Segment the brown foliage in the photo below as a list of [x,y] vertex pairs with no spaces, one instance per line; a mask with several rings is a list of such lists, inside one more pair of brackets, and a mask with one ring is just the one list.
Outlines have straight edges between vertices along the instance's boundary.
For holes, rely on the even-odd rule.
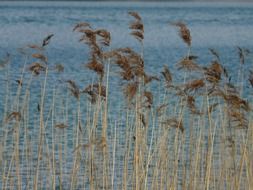
[[168,127],[176,128],[180,129],[183,134],[184,130],[184,127],[182,121],[183,120],[179,120],[175,118],[171,118],[167,119],[163,122],[161,122],[165,125],[168,125]]
[[41,74],[39,73],[46,70],[46,66],[44,64],[37,62],[32,63],[29,67],[29,70],[33,72],[33,74],[37,75]]
[[129,103],[133,98],[134,98],[137,92],[138,88],[138,82],[130,82],[132,83],[128,83],[124,88],[123,91],[125,96]]
[[198,79],[194,80],[189,82],[190,83],[185,84],[185,88],[183,89],[186,91],[191,91],[189,92],[194,91],[195,91],[205,86],[205,83],[203,79]]
[[164,66],[164,70],[161,72],[166,82],[166,84],[170,84],[172,81],[172,77],[171,72],[170,72],[168,67],[165,65]]
[[49,44],[49,43],[51,39],[54,35],[55,34],[51,34],[49,35],[43,39],[42,46],[43,47]]
[[195,62],[196,57],[194,56],[188,56],[179,61],[179,63],[177,63],[179,71],[181,69],[183,69],[190,71],[195,70],[200,70],[200,66]]
[[18,122],[21,120],[21,113],[19,112],[13,112],[11,113],[6,117],[5,122],[7,123],[11,121],[12,120],[14,120]]
[[98,84],[90,84],[92,85],[88,85],[82,92],[83,93],[87,93],[90,97],[91,104],[92,103],[96,103],[98,98],[98,96],[105,98],[106,98],[106,87],[102,85]]
[[91,61],[87,64],[86,65],[87,68],[96,72],[100,77],[100,79],[102,79],[104,75],[104,67],[102,63],[97,60],[95,56],[93,56]]
[[221,64],[217,61],[213,61],[211,65],[207,68],[204,68],[204,73],[207,81],[211,82],[209,83],[217,84],[221,79],[222,74],[224,70]]
[[80,92],[79,88],[74,81],[70,80],[68,80],[67,83],[69,84],[69,88],[73,96],[79,100],[80,96]]
[[38,53],[34,53],[33,55],[32,53],[32,57],[40,60],[44,62],[45,63],[47,63],[48,60],[46,56],[42,54]]
[[191,36],[190,31],[187,27],[186,24],[180,21],[178,22],[172,22],[171,24],[177,27],[179,27],[179,34],[183,41],[189,46],[191,46]]
[[253,87],[253,71],[250,71],[249,78],[250,79],[248,79],[252,87]]
[[57,128],[62,129],[69,127],[67,125],[63,123],[58,123],[60,124],[57,124],[53,127]]

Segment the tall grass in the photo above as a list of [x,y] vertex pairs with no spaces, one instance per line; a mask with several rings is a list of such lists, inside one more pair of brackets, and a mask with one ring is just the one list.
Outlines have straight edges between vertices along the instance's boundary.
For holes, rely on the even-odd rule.
[[[198,65],[198,57],[191,53],[192,39],[190,30],[184,22],[171,22],[170,26],[179,28],[179,36],[187,46],[185,55],[176,64],[179,73],[172,73],[166,64],[156,76],[147,73],[144,58],[144,42],[145,36],[143,20],[137,12],[128,12],[132,19],[129,26],[130,34],[140,46],[140,50],[134,50],[128,46],[115,49],[110,48],[111,38],[110,32],[104,29],[94,29],[90,24],[85,22],[77,24],[72,31],[80,33],[79,41],[89,48],[89,56],[84,67],[94,73],[94,80],[86,86],[80,87],[79,82],[70,78],[53,85],[53,89],[49,90],[48,86],[51,82],[48,77],[58,72],[64,72],[64,68],[61,64],[50,68],[46,50],[54,36],[52,34],[43,39],[41,44],[28,45],[24,50],[25,63],[19,79],[14,79],[9,78],[10,60],[9,54],[1,65],[5,69],[6,79],[5,95],[1,97],[4,103],[4,111],[2,117],[0,147],[1,189],[139,189],[251,189],[253,185],[252,181],[253,173],[253,151],[252,112],[249,100],[250,96],[244,98],[244,90],[245,84],[253,86],[253,79],[252,72],[248,75],[244,68],[247,63],[246,58],[250,54],[249,50],[238,47],[238,63],[240,67],[236,82],[232,82],[231,77],[221,60],[219,53],[215,49],[210,49],[213,59],[208,66]],[[122,99],[112,97],[110,89],[121,91]],[[116,78],[122,85],[116,89],[110,81],[110,77]],[[112,105],[118,105],[117,112],[112,113]],[[16,85],[15,90],[10,86],[14,80]],[[175,79],[174,75],[178,75],[180,79]]]

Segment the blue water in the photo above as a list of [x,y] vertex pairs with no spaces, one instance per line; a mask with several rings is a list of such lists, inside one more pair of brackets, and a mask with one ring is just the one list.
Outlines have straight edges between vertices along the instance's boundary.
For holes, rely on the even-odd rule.
[[10,52],[13,56],[14,65],[24,65],[16,50],[29,44],[40,43],[43,38],[49,34],[54,33],[55,35],[48,49],[49,63],[63,63],[66,67],[66,71],[74,75],[73,77],[77,76],[79,72],[77,68],[87,60],[86,47],[78,42],[78,34],[72,32],[74,25],[79,22],[84,21],[90,22],[94,28],[104,28],[110,30],[112,37],[112,48],[129,46],[138,49],[138,43],[129,35],[128,24],[131,19],[127,13],[130,10],[138,11],[142,17],[145,27],[145,42],[144,40],[145,51],[144,55],[147,67],[146,69],[154,73],[159,71],[162,65],[167,64],[171,67],[187,52],[186,48],[184,44],[178,36],[176,29],[169,24],[169,22],[181,20],[187,23],[191,31],[193,40],[192,44],[194,53],[200,55],[200,62],[204,64],[210,62],[211,56],[208,52],[208,48],[215,48],[220,52],[225,64],[231,64],[238,61],[235,46],[239,46],[251,48],[253,43],[252,32],[253,34],[253,4],[249,3],[235,3],[231,4],[223,3],[156,3],[131,3],[109,2],[103,3],[97,2],[0,2],[0,55],[4,56],[6,52]]
[[[47,91],[46,104],[46,111],[50,110],[50,106],[52,102],[52,94],[51,90],[60,86],[58,94],[67,97],[66,86],[60,82],[71,79],[76,81],[78,85],[82,88],[94,79],[94,75],[87,71],[83,65],[88,59],[88,50],[86,46],[78,42],[79,38],[79,34],[73,32],[73,27],[79,22],[88,22],[95,28],[104,28],[111,32],[112,39],[111,48],[116,48],[129,46],[139,51],[140,47],[136,40],[129,33],[128,25],[132,18],[127,14],[129,10],[136,11],[142,16],[145,28],[144,53],[145,66],[148,73],[153,74],[159,74],[165,63],[172,71],[176,71],[175,65],[187,52],[187,48],[179,37],[176,29],[168,23],[175,21],[183,21],[187,24],[191,31],[192,39],[192,53],[199,56],[198,64],[207,65],[213,58],[207,48],[213,48],[220,52],[222,62],[231,74],[232,80],[236,81],[238,68],[240,67],[236,46],[247,48],[253,51],[253,3],[167,3],[163,2],[157,3],[132,3],[108,2],[104,3],[98,2],[0,2],[0,58],[5,56],[7,52],[11,54],[11,61],[8,73],[4,70],[0,70],[0,84],[1,90],[0,94],[1,112],[4,110],[4,103],[6,96],[5,86],[8,79],[10,90],[6,92],[16,94],[17,85],[14,79],[19,79],[26,58],[17,50],[29,44],[34,44],[41,43],[42,39],[49,34],[55,34],[46,50],[49,61],[49,66],[52,67],[57,63],[61,63],[65,66],[65,70],[63,74],[52,73],[48,76]],[[35,95],[31,96],[30,106],[31,112],[31,122],[38,122],[37,104],[40,100],[41,88],[39,80],[35,80],[30,88],[34,90]],[[111,93],[116,93],[113,85],[120,85],[114,74],[110,78],[111,83],[110,90]],[[253,58],[250,54],[246,59],[245,70],[253,69],[252,64]],[[33,123],[30,123],[31,130],[28,135],[36,141],[36,129],[33,129]],[[64,103],[55,101],[56,108],[61,107]],[[13,97],[8,98],[9,106],[13,101]],[[26,69],[25,70],[27,80],[30,76]],[[119,100],[112,96],[112,103]],[[29,59],[27,64],[31,63],[32,59]],[[250,86],[247,81],[244,86]],[[117,109],[118,107],[111,106],[112,109]],[[6,111],[12,112],[11,107]],[[55,118],[60,121],[62,118]],[[73,110],[73,115],[77,114]],[[32,112],[36,114],[33,117]]]
[[[59,85],[59,81],[71,79],[76,81],[80,86],[80,88],[84,88],[86,84],[94,80],[94,75],[91,75],[83,65],[88,61],[88,51],[87,46],[78,42],[80,35],[72,31],[76,23],[84,21],[89,23],[95,28],[104,28],[111,32],[112,39],[111,48],[125,47],[129,46],[138,51],[140,48],[138,42],[129,35],[130,31],[128,28],[129,22],[133,19],[127,14],[129,10],[137,11],[142,16],[145,27],[144,54],[144,58],[147,72],[158,76],[164,64],[168,65],[172,71],[176,71],[175,65],[187,52],[187,48],[178,35],[177,30],[168,23],[175,21],[183,21],[187,24],[191,31],[192,39],[192,53],[199,56],[198,64],[207,65],[213,58],[207,48],[215,48],[220,54],[221,60],[231,74],[232,80],[236,81],[238,68],[240,67],[236,46],[253,49],[253,3],[170,3],[162,2],[158,3],[102,2],[0,2],[0,58],[5,56],[7,52],[11,54],[11,62],[9,74],[10,78],[19,79],[23,66],[25,61],[23,55],[17,50],[30,44],[40,44],[43,38],[49,34],[55,34],[46,50],[50,66],[52,67],[57,63],[65,65],[65,73],[60,75],[54,74],[50,75],[48,85],[52,87]],[[251,69],[252,55],[249,55],[246,59],[246,70]],[[1,70],[1,87],[4,88],[5,74]],[[116,83],[116,77],[111,77],[111,84]],[[16,89],[16,81],[11,81],[13,88]],[[27,63],[28,64],[35,60],[29,59]],[[34,88],[38,85],[34,83]],[[180,78],[180,75],[174,78]]]
[[[80,70],[73,68],[78,66],[86,61],[86,47],[78,42],[78,34],[72,32],[74,25],[79,22],[84,21],[90,22],[96,28],[104,28],[110,30],[112,37],[112,47],[122,47],[126,46],[137,47],[136,41],[129,35],[128,24],[131,19],[127,13],[130,10],[138,11],[142,17],[145,27],[145,60],[149,70],[156,72],[164,64],[168,64],[172,66],[186,51],[185,45],[181,41],[177,34],[176,29],[169,24],[169,22],[181,20],[187,23],[191,31],[193,42],[192,41],[193,50],[197,55],[201,55],[201,61],[208,62],[211,57],[206,48],[215,48],[219,50],[224,58],[224,62],[229,62],[234,59],[235,50],[235,46],[252,47],[253,41],[252,35],[253,31],[253,4],[249,3],[235,3],[231,4],[221,3],[163,3],[131,3],[109,2],[104,3],[96,2],[0,2],[0,55],[10,52],[16,58],[16,49],[23,47],[28,44],[40,43],[43,38],[49,34],[53,33],[55,35],[48,49],[48,54],[50,63],[62,63],[66,65],[66,70],[75,74]],[[22,64],[22,62],[13,64]]]

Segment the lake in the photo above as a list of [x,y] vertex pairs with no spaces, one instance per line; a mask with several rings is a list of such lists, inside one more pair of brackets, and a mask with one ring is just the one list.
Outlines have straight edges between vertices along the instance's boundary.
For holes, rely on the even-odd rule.
[[[129,23],[134,19],[128,15],[129,10],[138,12],[142,18],[145,30],[144,34],[143,51],[145,70],[151,75],[155,75],[162,79],[161,71],[164,65],[168,66],[175,78],[175,83],[182,81],[183,72],[178,73],[176,63],[187,54],[188,48],[179,36],[177,28],[171,25],[172,22],[183,21],[191,31],[192,41],[191,54],[198,56],[197,62],[202,66],[208,66],[214,57],[210,52],[209,47],[219,52],[220,61],[229,73],[229,81],[244,85],[242,96],[249,100],[252,95],[252,88],[248,80],[249,70],[253,70],[252,65],[253,58],[252,54],[245,54],[244,75],[238,75],[238,71],[241,69],[240,58],[238,54],[238,47],[252,51],[253,47],[253,3],[224,3],[130,2],[68,2],[64,1],[50,2],[15,1],[11,2],[3,1],[0,5],[0,60],[10,54],[10,64],[0,71],[0,106],[2,126],[0,130],[0,136],[3,147],[3,157],[7,160],[0,171],[10,178],[10,182],[0,181],[0,186],[5,183],[6,187],[20,180],[16,178],[12,181],[10,176],[15,175],[17,165],[13,164],[16,153],[15,138],[18,138],[21,160],[20,165],[23,175],[22,189],[31,188],[38,163],[38,146],[40,137],[44,148],[43,156],[47,157],[50,152],[56,161],[56,176],[64,182],[56,180],[56,184],[62,184],[69,188],[70,173],[77,143],[75,142],[78,113],[78,102],[71,95],[66,81],[73,80],[81,90],[96,80],[96,76],[83,66],[89,59],[89,50],[85,44],[79,42],[80,34],[72,30],[78,22],[89,22],[94,29],[105,29],[111,32],[111,46],[107,50],[116,48],[129,47],[141,53],[141,46],[130,34]],[[116,169],[114,189],[121,188],[121,181],[123,174],[119,171],[124,168],[125,144],[130,143],[131,135],[135,138],[133,129],[129,127],[130,132],[125,134],[126,123],[126,114],[128,114],[130,123],[134,121],[134,112],[125,112],[126,107],[121,90],[124,83],[118,79],[119,74],[111,67],[109,81],[109,110],[108,122],[110,126],[108,130],[109,141],[113,142],[115,133],[119,135],[117,139],[118,145],[115,156],[116,164],[110,160],[110,165],[115,164]],[[45,89],[44,113],[40,112],[41,108],[41,98],[44,86],[44,76],[31,76],[27,65],[35,61],[31,57],[23,54],[24,47],[33,44],[41,44],[43,39],[50,34],[54,34],[45,51],[48,59],[48,68],[53,70],[56,64],[64,65],[64,73],[58,73],[53,71],[48,74]],[[210,135],[195,128],[191,134],[191,129],[186,129],[186,134],[178,147],[182,146],[182,155],[178,153],[179,167],[179,174],[177,187],[181,190],[184,179],[190,179],[191,174],[181,172],[192,167],[188,160],[194,159],[189,152],[193,141],[197,147],[199,134],[203,135],[203,153],[208,145],[207,140]],[[6,116],[17,109],[23,109],[25,118],[22,123],[25,127],[20,129],[18,137],[13,132],[11,124],[6,124]],[[81,120],[84,128],[92,120],[93,108],[86,99],[81,102],[80,108],[82,116]],[[163,103],[164,85],[154,83],[150,87],[154,92],[154,100],[156,104]],[[42,161],[39,176],[47,176],[51,171],[50,159]],[[161,143],[159,139],[164,130],[159,128],[153,134],[153,129],[147,129],[148,139],[153,136],[157,146]],[[206,126],[206,118],[189,119],[186,113],[186,125]],[[224,162],[218,162],[221,140],[218,136],[213,146],[219,148],[215,152],[214,171]],[[85,128],[80,137],[80,143],[87,145],[91,132]],[[146,177],[148,186],[159,189],[159,185],[155,186],[153,182],[162,178],[162,173],[156,177]],[[54,130],[55,123],[66,123],[74,128],[67,128],[65,132]],[[50,179],[41,180],[38,186],[42,189],[48,187],[47,180],[53,183]],[[89,180],[82,182],[78,182],[77,188],[90,187]],[[177,155],[173,148],[174,139],[170,138],[168,142],[168,149]],[[150,168],[155,165],[154,171],[158,172],[159,165],[154,154],[154,163],[150,163]],[[200,173],[195,175],[203,180],[204,167],[198,165]],[[18,81],[22,75],[24,83],[22,89],[18,92]],[[157,152],[159,160],[159,152],[151,142],[147,140],[147,146],[155,149],[149,149]],[[78,179],[84,179],[86,170],[81,167]],[[45,128],[41,129],[40,114],[44,115]],[[114,154],[113,145],[108,145],[110,156]],[[168,165],[166,172],[175,169],[173,165]],[[174,101],[175,113],[181,112]],[[223,122],[217,119],[215,126],[219,125]],[[178,134],[172,132],[171,134],[176,140]],[[132,175],[126,187],[131,186]],[[80,167],[87,162],[80,160]],[[97,126],[101,126],[102,120],[98,120]],[[159,120],[154,119],[154,124],[159,124]],[[20,93],[20,98],[16,98],[16,92]],[[115,132],[114,125],[118,127],[118,133]],[[217,181],[212,184],[215,190]],[[197,100],[198,105],[201,106],[201,100]],[[245,77],[243,81],[238,81],[241,77]],[[246,177],[242,174],[242,178],[246,181]],[[151,168],[148,174],[152,176]],[[29,148],[31,155],[26,152]],[[99,129],[97,135],[102,134]],[[191,140],[192,134],[196,137]],[[97,162],[101,161],[98,155]],[[172,108],[169,114],[173,114]],[[206,154],[202,154],[203,160]],[[226,186],[226,183],[218,187]],[[130,166],[132,161],[128,160]],[[169,158],[174,161],[174,157]],[[129,151],[133,151],[133,147]],[[99,173],[99,169],[95,172]]]

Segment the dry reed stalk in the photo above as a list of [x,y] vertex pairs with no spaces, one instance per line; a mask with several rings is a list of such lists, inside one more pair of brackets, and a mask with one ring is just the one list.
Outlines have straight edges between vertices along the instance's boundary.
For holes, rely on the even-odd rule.
[[211,181],[212,171],[211,172],[212,168],[213,163],[212,163],[214,151],[214,140],[216,132],[217,126],[215,123],[214,126],[211,117],[210,119],[210,114],[209,116],[209,125],[208,144],[208,148],[206,157],[206,161],[205,178],[205,188],[208,189],[209,189]]
[[[94,71],[100,76],[103,70],[105,60],[110,59],[120,68],[120,74],[125,83],[123,90],[127,100],[136,105],[135,109],[126,111],[125,125],[126,135],[120,137],[125,142],[125,150],[119,153],[116,147],[116,137],[119,133],[115,126],[113,149],[113,167],[119,157],[123,156],[124,162],[122,189],[134,188],[143,189],[150,187],[154,189],[167,189],[186,188],[193,189],[233,187],[240,188],[247,187],[242,185],[245,179],[250,183],[251,169],[250,158],[252,147],[248,144],[242,145],[244,151],[238,151],[238,155],[231,155],[235,161],[236,156],[241,156],[240,163],[230,170],[230,164],[225,165],[227,158],[224,153],[226,149],[215,150],[216,137],[220,140],[225,139],[227,130],[232,135],[238,131],[224,126],[228,123],[240,127],[242,131],[250,132],[251,125],[249,120],[251,112],[250,104],[240,96],[236,86],[232,83],[223,80],[223,75],[228,78],[224,68],[219,61],[219,54],[210,50],[216,58],[209,67],[203,69],[191,63],[184,63],[180,65],[185,71],[199,70],[203,71],[205,79],[198,79],[176,86],[171,85],[172,79],[171,74],[165,65],[162,74],[169,89],[176,91],[175,99],[182,101],[180,113],[173,118],[163,119],[165,109],[174,103],[168,95],[163,96],[170,101],[157,107],[157,115],[153,118],[152,107],[156,96],[148,87],[149,82],[160,79],[154,76],[149,76],[145,71],[143,57],[129,48],[122,48],[108,52],[103,52],[103,46],[109,45],[110,38],[108,32],[101,30],[93,30],[89,25],[84,23],[77,26],[73,29],[86,35],[84,41],[90,46],[91,52],[100,65],[88,64],[88,68]],[[106,124],[102,124],[102,128],[107,127],[107,114],[108,80],[105,88],[102,84],[102,79],[94,85],[90,85],[81,92],[74,81],[67,81],[71,93],[79,100],[81,93],[87,93],[93,101],[97,103],[95,109],[88,103],[89,115],[94,111],[93,116],[88,116],[89,120],[86,126],[88,141],[87,145],[83,143],[78,128],[81,124],[80,100],[78,108],[78,121],[76,126],[75,143],[76,147],[73,152],[75,156],[71,181],[71,188],[84,187],[87,173],[79,168],[88,158],[90,189],[102,188],[109,189],[109,177],[112,173],[121,172],[115,168],[109,171],[110,158],[108,153],[111,149],[107,135],[98,135],[100,121],[106,121]],[[24,171],[20,170],[22,159],[19,158],[18,137],[19,131],[13,139],[16,146],[11,158],[10,163],[6,162],[4,172],[10,179],[3,178],[4,189],[18,181],[17,187],[21,187],[22,180],[12,178],[15,164],[18,176]],[[208,93],[203,95],[207,100],[208,119],[206,115],[198,116],[199,121],[197,125],[199,132],[195,134],[192,130],[196,117],[190,114],[190,121],[187,126],[183,126],[184,114],[198,112],[196,103],[200,94],[193,93],[203,88],[206,87]],[[57,173],[54,161],[57,154],[54,149],[59,145],[60,169],[64,163],[61,157],[61,140],[57,140],[53,146],[53,162],[48,158],[48,169],[52,166],[53,178],[48,177],[47,182],[53,181],[53,188],[56,188]],[[157,116],[159,121],[163,120],[162,124],[176,129],[176,138],[171,140],[167,128],[159,127],[158,131],[154,131]],[[46,163],[37,160],[37,167],[33,188],[48,187],[39,182],[42,172],[39,166]],[[135,13],[130,13],[137,21],[130,26],[131,30],[144,31],[140,16]],[[190,154],[188,158],[184,151],[188,134],[183,133],[185,127],[190,127]],[[31,147],[26,153],[26,160],[29,164],[31,173],[33,166],[33,155]],[[43,123],[43,104],[41,99],[39,110],[40,114],[40,128],[47,125]],[[149,119],[154,120],[152,134],[155,142],[149,140]],[[4,117],[9,122],[15,120],[18,124],[18,115],[12,113]],[[22,120],[19,124],[28,127],[29,117],[24,115],[22,108]],[[64,123],[54,124],[54,118],[52,115],[52,134],[56,128],[65,128]],[[205,128],[208,124],[209,121],[208,146],[206,150],[205,139]],[[45,54],[39,53],[31,55],[39,61],[45,62],[46,58],[39,57]],[[214,168],[213,162],[216,165],[216,150],[220,160],[218,169]],[[27,189],[32,188],[28,180],[34,176],[27,173]],[[233,144],[239,143],[238,139],[234,137],[228,140]],[[187,55],[186,60],[194,62],[196,57]],[[253,75],[250,71],[249,83],[253,86]],[[83,186],[79,184],[80,177],[78,171],[83,177]],[[31,69],[39,73],[44,70],[37,65],[38,69]],[[25,80],[16,80],[20,88]],[[240,57],[241,65],[246,63],[244,58]],[[44,140],[40,140],[40,145],[44,150]],[[65,179],[63,174],[60,174],[60,183]],[[170,155],[169,148],[174,148],[174,154]],[[113,176],[110,183],[116,188]],[[6,137],[3,143],[7,143],[8,135],[6,131]],[[212,104],[209,106],[209,98],[213,98]],[[50,155],[49,146],[45,144],[48,149],[46,153]],[[80,153],[86,154],[83,161]],[[41,130],[39,135],[44,135],[45,131]],[[19,105],[16,109],[9,109],[18,112]],[[40,159],[43,151],[39,150]],[[80,148],[87,150],[81,153]],[[42,97],[46,95],[42,89]],[[151,146],[147,153],[147,145]],[[248,173],[244,175],[244,167]],[[184,179],[183,185],[178,184]],[[69,110],[66,106],[66,116]],[[184,111],[185,106],[190,109]],[[136,116],[129,116],[134,112]],[[24,129],[20,126],[20,133]],[[180,131],[184,134],[179,137]],[[195,142],[197,148],[194,152]],[[186,185],[191,180],[192,184]],[[206,110],[204,106],[200,110]],[[245,53],[242,48],[241,54]],[[30,97],[26,94],[25,99]],[[66,136],[65,142],[69,141]],[[66,149],[65,155],[69,154]],[[204,163],[204,156],[207,155]],[[40,50],[38,46],[35,50]],[[181,163],[177,162],[179,158]],[[107,77],[109,76],[107,69]],[[191,173],[192,167],[194,171]],[[183,174],[179,172],[183,170]]]
[[111,185],[111,189],[114,189],[114,185],[115,173],[116,173],[115,168],[116,163],[115,165],[116,155],[116,149],[117,145],[116,147],[117,141],[117,126],[118,128],[117,123],[117,121],[115,121],[114,128],[114,133],[113,131],[114,135],[113,143],[112,158],[112,169],[111,174],[112,172]]
[[[52,159],[51,163],[52,175],[52,185],[54,189],[56,186],[56,172],[55,159],[56,161],[55,154],[55,132],[54,132],[55,130],[54,125],[55,127],[54,119],[52,119],[51,122],[51,127],[52,143],[51,142],[52,150],[52,155],[51,159]],[[54,118],[55,116],[55,108],[54,104],[55,106],[56,95],[56,91],[54,88],[52,101],[53,109],[52,107],[51,117]]]
[[44,135],[44,127],[45,129],[44,120],[44,116],[43,114],[45,97],[46,93],[46,87],[47,81],[48,69],[46,69],[45,72],[45,77],[43,82],[42,93],[41,100],[40,104],[42,105],[40,112],[40,122],[39,129],[40,129],[39,133],[39,137],[38,154],[37,162],[36,164],[35,177],[33,185],[33,188],[36,190],[38,189],[39,171],[41,162],[41,158],[43,151]]
[[[79,167],[80,161],[80,156],[79,152],[75,152],[74,159],[74,161],[71,174],[70,189],[75,189],[76,183],[77,183],[77,179],[76,178]],[[79,135],[82,130],[80,127],[81,125],[80,126],[81,110],[80,105],[80,101],[78,98],[77,115],[77,123],[75,124],[76,126],[75,131],[76,129],[75,134],[75,136],[74,141],[76,141],[72,144],[75,144],[76,148],[78,146],[80,142],[79,143],[80,139],[80,135]]]

